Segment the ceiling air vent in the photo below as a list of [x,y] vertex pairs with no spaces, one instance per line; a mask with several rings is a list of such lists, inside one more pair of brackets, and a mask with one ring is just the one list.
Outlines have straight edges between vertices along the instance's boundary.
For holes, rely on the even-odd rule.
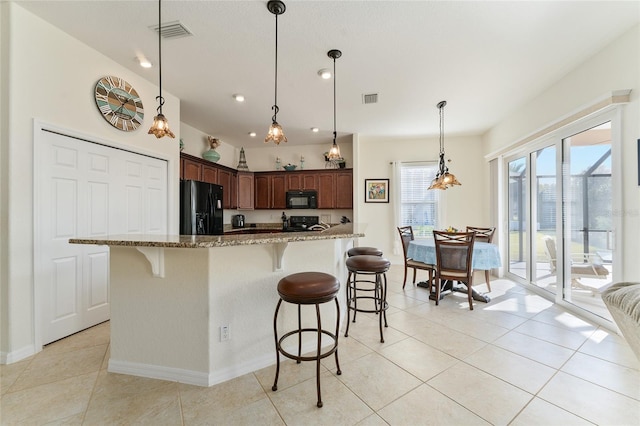
[[[178,21],[172,21],[174,22],[163,23],[161,33],[163,38],[168,39],[184,37],[191,36],[193,35],[183,24]],[[155,25],[148,28],[152,29],[154,32],[158,33],[159,26]]]
[[378,101],[378,94],[376,93],[372,94],[363,94],[362,96],[364,105],[365,104],[370,104],[377,103]]

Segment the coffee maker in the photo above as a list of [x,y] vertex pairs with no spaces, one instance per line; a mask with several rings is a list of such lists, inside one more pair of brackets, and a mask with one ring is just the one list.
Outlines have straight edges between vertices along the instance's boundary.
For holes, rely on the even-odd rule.
[[245,216],[241,214],[236,215],[232,216],[232,227],[235,228],[244,228],[245,224]]

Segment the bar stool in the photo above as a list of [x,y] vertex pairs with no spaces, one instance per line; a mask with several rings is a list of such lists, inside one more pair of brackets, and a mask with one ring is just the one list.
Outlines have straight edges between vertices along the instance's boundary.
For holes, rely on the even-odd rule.
[[383,253],[380,249],[372,247],[353,247],[347,251],[348,257],[351,257],[361,255],[370,255],[375,256],[382,257]]
[[[276,392],[280,366],[280,354],[297,362],[306,361],[316,361],[318,407],[322,407],[320,380],[320,360],[335,353],[335,357],[338,375],[341,375],[337,352],[340,316],[340,310],[337,296],[340,286],[339,281],[332,275],[320,272],[303,272],[289,275],[281,279],[278,284],[277,289],[280,296],[274,315],[274,331],[277,359],[276,374],[272,390]],[[283,301],[298,305],[298,329],[285,333],[282,337],[278,338],[277,322],[278,312]],[[336,309],[336,327],[335,334],[327,330],[322,329],[319,305],[333,300],[335,301]],[[302,328],[301,319],[301,305],[315,305],[317,324],[317,328]],[[312,333],[317,334],[317,348],[315,356],[302,356],[301,352],[302,344],[302,333]],[[298,347],[297,356],[288,352],[283,348],[283,341],[292,335],[298,335]],[[332,339],[332,346],[321,354],[321,343],[323,334]]]
[[[346,290],[347,298],[347,326],[344,337],[348,337],[350,312],[354,311],[353,320],[355,324],[357,312],[361,312],[376,313],[379,317],[380,338],[382,343],[384,342],[382,323],[384,316],[384,326],[387,327],[386,311],[389,307],[386,301],[387,283],[386,273],[390,266],[390,261],[384,258],[373,255],[357,255],[347,259],[346,264],[348,271],[347,286]],[[365,309],[358,306],[358,300],[365,299],[373,300],[374,304],[374,309]],[[373,292],[373,296],[367,295],[358,295],[358,291],[368,294]]]

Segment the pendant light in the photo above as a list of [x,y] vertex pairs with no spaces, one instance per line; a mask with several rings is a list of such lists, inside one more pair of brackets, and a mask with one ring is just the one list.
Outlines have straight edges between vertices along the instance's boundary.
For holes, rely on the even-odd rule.
[[332,49],[326,54],[333,59],[333,120],[334,124],[333,137],[333,143],[329,151],[328,155],[328,159],[335,161],[341,159],[340,149],[336,142],[337,135],[336,128],[336,69],[335,65],[336,59],[341,57],[342,54],[340,50]]
[[437,104],[437,108],[439,109],[440,128],[439,145],[440,143],[439,162],[438,171],[429,188],[427,189],[438,189],[445,190],[450,187],[456,185],[462,185],[453,174],[449,172],[445,164],[444,137],[444,114],[443,110],[447,103],[446,101],[442,101]]
[[264,141],[265,143],[274,142],[277,146],[282,142],[287,142],[287,139],[281,127],[277,121],[277,114],[279,110],[277,103],[277,83],[278,79],[277,75],[278,65],[277,67],[278,49],[278,16],[284,13],[286,9],[285,5],[282,1],[276,0],[271,0],[267,2],[267,7],[270,12],[275,15],[275,20],[276,24],[275,31],[276,36],[275,39],[275,93],[274,104],[272,107],[274,114],[272,118],[272,123],[266,136]]
[[159,57],[158,65],[159,67],[159,94],[156,98],[159,104],[157,110],[158,114],[154,118],[153,123],[147,134],[152,134],[156,136],[156,138],[161,138],[168,135],[171,138],[175,138],[174,133],[170,130],[167,119],[162,113],[162,107],[164,103],[164,99],[162,96],[162,77],[161,46],[162,33],[161,14],[161,0],[159,0],[158,27],[158,35]]

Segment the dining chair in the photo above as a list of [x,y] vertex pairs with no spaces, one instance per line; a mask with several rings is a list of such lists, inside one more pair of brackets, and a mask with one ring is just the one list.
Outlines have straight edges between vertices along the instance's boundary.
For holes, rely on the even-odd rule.
[[413,283],[415,286],[416,280],[416,274],[418,269],[428,271],[429,275],[428,282],[428,290],[430,293],[433,282],[435,273],[435,266],[433,265],[413,260],[407,256],[409,242],[414,240],[414,235],[412,226],[406,226],[402,227],[397,227],[402,242],[404,257],[404,276],[402,288],[405,288],[408,267],[413,269]]
[[[492,243],[492,241],[495,231],[496,227],[480,227],[466,226],[466,232],[473,232],[476,234],[475,241],[480,242]],[[487,286],[489,292],[491,292],[490,281],[490,270],[486,269],[485,271],[485,279]]]
[[453,233],[438,231],[433,231],[436,255],[436,271],[435,276],[436,292],[435,299],[438,306],[443,285],[447,281],[456,281],[464,283],[467,288],[468,301],[470,310],[473,310],[472,291],[473,278],[472,265],[473,248],[476,235],[474,232],[461,232]]

